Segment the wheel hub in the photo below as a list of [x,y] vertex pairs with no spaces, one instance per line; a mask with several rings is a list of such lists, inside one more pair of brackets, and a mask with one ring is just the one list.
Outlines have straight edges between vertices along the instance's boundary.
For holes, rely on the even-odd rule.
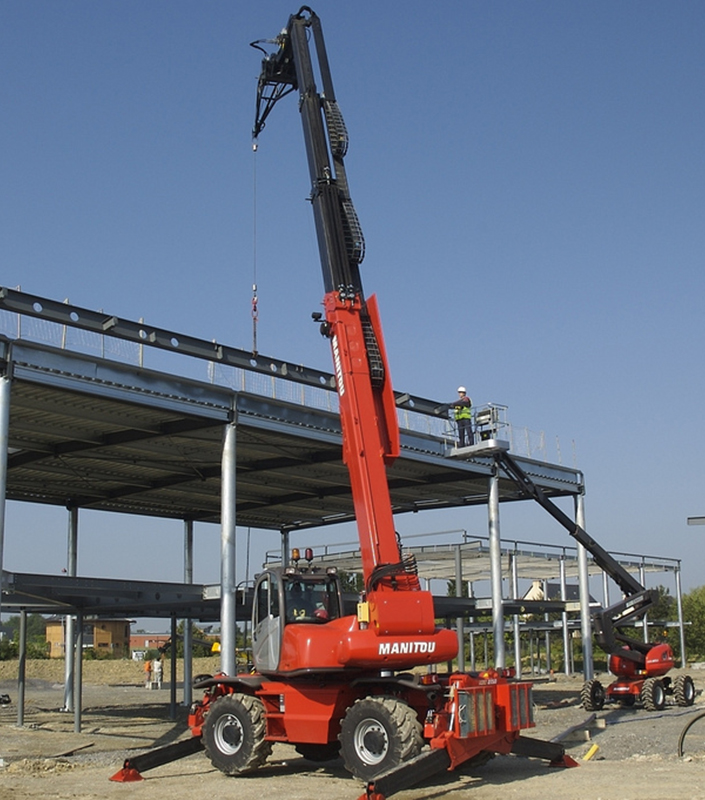
[[225,715],[218,720],[214,731],[214,737],[221,752],[231,754],[236,753],[242,745],[244,732],[240,721],[235,715]]
[[386,756],[389,746],[389,740],[386,731],[378,720],[366,719],[360,723],[355,734],[355,744],[356,750],[361,760],[366,764],[373,765],[381,762]]

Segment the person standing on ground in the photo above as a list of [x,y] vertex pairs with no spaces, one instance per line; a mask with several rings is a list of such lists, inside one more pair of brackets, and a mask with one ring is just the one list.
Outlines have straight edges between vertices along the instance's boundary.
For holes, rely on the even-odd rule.
[[156,685],[157,690],[162,688],[162,684],[163,666],[161,658],[156,658],[153,663],[153,680]]
[[461,447],[469,446],[474,444],[474,438],[472,428],[472,401],[467,395],[465,386],[458,386],[458,399],[448,405],[453,409],[458,431],[458,446]]
[[145,659],[143,668],[145,675],[145,688],[150,690],[151,686],[151,677],[152,663],[150,659]]

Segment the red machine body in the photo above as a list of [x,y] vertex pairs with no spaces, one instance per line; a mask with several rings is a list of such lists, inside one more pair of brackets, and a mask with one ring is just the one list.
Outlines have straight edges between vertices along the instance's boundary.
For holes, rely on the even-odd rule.
[[[336,569],[322,569],[296,558],[288,565],[264,569],[254,588],[252,628],[253,673],[211,676],[195,684],[206,691],[202,700],[193,707],[189,721],[194,738],[200,740],[213,765],[227,774],[242,774],[262,766],[275,742],[288,742],[307,758],[322,761],[342,756],[349,771],[367,783],[366,797],[378,800],[438,770],[452,768],[475,756],[517,751],[566,763],[562,746],[521,738],[521,730],[533,727],[531,685],[493,672],[478,675],[435,672],[434,664],[453,662],[458,650],[457,632],[437,626],[432,594],[421,588],[414,558],[403,550],[394,523],[386,470],[400,450],[397,414],[376,299],[364,297],[358,268],[364,252],[361,232],[350,199],[343,161],[348,137],[335,98],[319,18],[303,6],[275,41],[277,51],[263,58],[254,134],[256,138],[276,101],[298,88],[312,188],[311,194],[325,287],[321,332],[330,342],[336,379],[342,432],[342,456],[348,470],[360,545],[364,586],[354,615],[346,611]],[[314,41],[324,90],[317,92],[308,38]],[[135,758],[125,765],[125,775],[140,762]]]

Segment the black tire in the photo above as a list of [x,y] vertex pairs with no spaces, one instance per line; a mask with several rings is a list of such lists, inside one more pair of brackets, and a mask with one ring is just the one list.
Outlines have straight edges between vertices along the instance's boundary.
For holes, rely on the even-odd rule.
[[664,708],[666,696],[665,688],[662,681],[657,678],[647,678],[642,686],[641,695],[642,702],[646,710],[651,711],[659,711]]
[[361,781],[369,781],[384,771],[416,756],[423,746],[422,727],[414,710],[406,703],[393,697],[381,696],[363,698],[357,701],[348,709],[342,722],[339,738],[346,769]]
[[[705,712],[701,712],[693,717],[686,725],[682,731],[679,738],[677,752],[680,757],[696,755],[701,758],[705,750],[703,744],[705,741],[705,723],[698,724],[701,720],[705,720]],[[686,735],[691,732],[690,736]]]
[[685,707],[690,706],[694,703],[695,697],[695,689],[693,681],[691,677],[687,675],[681,675],[675,678],[673,692],[676,705]]
[[295,745],[295,751],[308,760],[317,763],[335,760],[340,757],[340,742],[333,742],[326,744],[313,744],[307,743]]
[[604,688],[598,679],[592,679],[584,682],[581,692],[581,703],[584,709],[590,711],[598,711],[602,709],[604,705],[606,697]]
[[213,766],[228,775],[238,775],[255,770],[264,764],[271,751],[271,743],[265,740],[265,718],[263,705],[258,698],[242,694],[219,697],[210,707],[203,726],[203,743],[205,751]]

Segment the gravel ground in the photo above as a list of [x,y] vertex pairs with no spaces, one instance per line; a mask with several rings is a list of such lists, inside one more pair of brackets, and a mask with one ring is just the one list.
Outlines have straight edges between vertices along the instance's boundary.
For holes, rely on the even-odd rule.
[[[340,762],[317,766],[297,755],[291,746],[276,745],[267,766],[251,777],[228,778],[215,770],[201,753],[145,773],[145,781],[129,785],[108,781],[127,756],[186,737],[186,709],[178,706],[175,720],[169,718],[169,689],[147,691],[141,684],[140,666],[122,661],[122,674],[116,666],[106,670],[102,685],[98,667],[86,674],[83,696],[82,732],[75,734],[73,715],[58,710],[63,703],[62,673],[27,678],[25,727],[17,728],[16,683],[0,672],[0,694],[7,693],[14,702],[0,707],[0,800],[23,800],[30,797],[131,800],[170,792],[177,796],[205,793],[210,798],[261,800],[262,796],[309,800],[316,795],[353,800],[360,796],[361,786],[347,775]],[[581,763],[580,769],[551,769],[540,761],[511,757],[498,757],[473,773],[459,771],[438,776],[419,787],[394,795],[401,800],[461,800],[472,788],[473,800],[496,800],[498,795],[539,800],[552,794],[566,800],[643,800],[654,798],[705,799],[705,755],[679,758],[676,751],[679,734],[694,713],[705,710],[705,701],[700,692],[705,685],[705,674],[692,671],[698,693],[695,705],[687,710],[668,704],[662,713],[649,713],[642,709],[606,707],[593,718],[577,704],[582,679],[560,676],[554,681],[540,681],[534,685],[536,728],[530,735],[549,740],[576,726],[583,726],[563,741],[569,754]],[[194,672],[213,671],[213,664],[197,664]],[[582,760],[595,744],[598,749],[589,761]],[[28,669],[30,677],[41,673],[42,661],[39,667]]]

